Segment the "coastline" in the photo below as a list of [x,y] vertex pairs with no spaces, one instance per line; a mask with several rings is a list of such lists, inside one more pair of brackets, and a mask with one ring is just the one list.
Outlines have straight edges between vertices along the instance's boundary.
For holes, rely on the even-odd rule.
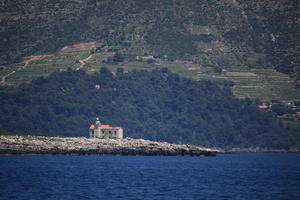
[[300,150],[298,149],[288,149],[290,150],[282,149],[278,149],[266,148],[256,147],[254,148],[235,148],[229,149],[224,152],[229,153],[294,153],[299,154],[300,152]]
[[107,155],[142,156],[215,156],[219,153],[224,153],[224,151],[216,149],[205,148],[192,145],[185,145],[173,144],[165,142],[157,142],[141,139],[134,139],[130,138],[120,139],[102,139],[78,137],[55,137],[33,136],[23,136],[17,135],[13,136],[5,135],[0,135],[0,155],[97,155],[102,156]]

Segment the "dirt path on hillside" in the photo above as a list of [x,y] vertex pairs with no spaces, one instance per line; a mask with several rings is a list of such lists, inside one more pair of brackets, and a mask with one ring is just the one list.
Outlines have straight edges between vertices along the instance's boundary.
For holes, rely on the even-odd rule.
[[92,57],[92,55],[89,55],[88,57],[81,60],[79,60],[80,64],[79,67],[76,68],[76,70],[80,70],[79,69],[83,68],[87,61],[91,59]]
[[47,57],[54,56],[54,54],[42,54],[44,55],[40,55],[25,57],[24,60],[23,59],[22,63],[24,63],[23,69],[24,68],[26,68],[30,61],[31,62],[41,60]]
[[96,48],[97,45],[101,45],[101,43],[94,41],[95,42],[80,43],[68,46],[63,47],[60,51],[59,49],[59,53],[68,53],[76,51],[89,50]]
[[[0,84],[0,86],[9,85],[11,85],[7,82],[7,78],[13,74],[23,69],[26,69],[29,64],[34,61],[38,61],[50,56],[54,56],[55,54],[55,53],[51,54],[46,54],[31,56],[26,57],[19,63],[16,64],[21,65],[19,68],[1,77]],[[74,52],[72,51],[89,50],[95,48],[96,48],[97,45],[101,45],[101,43],[95,41],[93,42],[83,43],[73,44],[75,45],[66,46],[59,50],[56,54],[60,54]],[[77,69],[83,68],[86,63],[92,56],[93,55],[88,56],[88,57],[78,61],[81,63]],[[10,66],[2,66],[5,67],[12,67]]]
[[[21,63],[23,65],[21,66],[17,69],[11,72],[6,75],[2,76],[1,79],[0,85],[2,86],[7,85],[11,85],[6,81],[8,77],[17,72],[23,69],[26,69],[28,65],[32,62],[41,60],[47,57],[54,56],[54,54],[45,54],[43,55],[30,56],[25,58],[24,59]],[[92,55],[89,55],[89,56],[81,60],[79,60],[80,64],[78,68],[76,68],[76,70],[80,70],[78,69],[83,68],[87,61],[92,58]],[[9,67],[8,65],[7,67]]]
[[4,75],[1,79],[0,85],[2,86],[6,85],[10,85],[10,84],[6,82],[6,79],[11,75],[21,70],[21,69],[25,69],[29,64],[31,62],[41,60],[47,57],[55,55],[53,54],[43,54],[45,55],[40,55],[25,57],[23,61],[21,62],[22,66],[16,70],[15,70],[11,72],[6,75]]
[[15,73],[17,71],[14,71],[10,72],[10,73],[6,75],[1,78],[1,83],[0,84],[1,86],[8,85],[7,81],[6,83],[6,78],[11,75]]

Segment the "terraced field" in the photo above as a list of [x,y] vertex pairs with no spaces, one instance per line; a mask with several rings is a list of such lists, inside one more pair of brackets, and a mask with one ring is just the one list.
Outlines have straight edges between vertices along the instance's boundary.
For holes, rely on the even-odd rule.
[[22,67],[13,74],[7,78],[7,82],[11,84],[19,84],[23,82],[27,82],[35,78],[42,76],[46,76],[55,71],[63,70],[69,68],[75,68],[76,66],[76,61],[82,59],[83,59],[89,55],[90,54],[86,51],[82,51],[78,52],[74,52],[70,53],[58,54],[52,56],[46,57],[40,60],[29,61],[27,65]]
[[295,89],[293,81],[286,75],[275,71],[271,69],[243,69],[245,70],[237,69],[233,69],[221,75],[210,73],[198,73],[198,79],[222,80],[226,80],[233,81],[236,85],[232,88],[235,95],[240,98],[245,98],[247,97],[252,99],[257,98],[267,102],[272,100],[291,101],[300,101],[300,91]]
[[68,68],[76,69],[83,68],[89,73],[94,73],[104,66],[114,72],[120,67],[126,70],[140,69],[151,70],[157,67],[167,67],[172,71],[177,73],[185,77],[196,79],[207,79],[215,81],[219,81],[226,80],[234,82],[233,93],[240,98],[259,98],[263,101],[267,102],[274,100],[300,101],[300,91],[295,89],[293,82],[287,75],[277,72],[271,69],[248,69],[241,67],[232,68],[222,73],[216,73],[213,69],[201,66],[193,63],[176,61],[177,62],[169,62],[162,60],[157,60],[153,63],[149,63],[144,61],[133,61],[120,63],[117,65],[105,64],[102,62],[116,53],[105,50],[91,53],[96,47],[97,43],[84,43],[66,47],[54,54],[49,55],[33,56],[26,58],[22,62],[12,66],[2,66],[0,71],[1,81],[1,85],[18,85],[25,82],[29,82],[33,79],[37,78],[41,76],[46,76],[55,71],[65,70]]
[[234,82],[233,92],[237,97],[242,98],[247,98],[253,99],[258,98],[265,102],[270,102],[271,100],[290,101],[300,101],[300,91],[294,88],[294,84],[288,75],[281,73],[277,72],[272,69],[247,69],[242,67],[238,68],[233,68],[223,73],[215,73],[212,69],[189,63],[162,63],[163,66],[166,66],[173,71],[182,75],[183,76],[199,80],[203,80],[204,79],[216,81],[221,81],[225,80]]
[[74,69],[80,65],[79,61],[89,56],[90,54],[89,47],[84,49],[80,49],[77,51],[73,51],[69,52],[65,51],[61,51],[54,54],[33,56],[25,58],[22,62],[15,65],[7,66],[2,66],[2,70],[0,71],[1,81],[1,85],[18,85],[25,82],[29,82],[33,79],[43,76],[46,76],[56,71],[65,70],[68,68]]

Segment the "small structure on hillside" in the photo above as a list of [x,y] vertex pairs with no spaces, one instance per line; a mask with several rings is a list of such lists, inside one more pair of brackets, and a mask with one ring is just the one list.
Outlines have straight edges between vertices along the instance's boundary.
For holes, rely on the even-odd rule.
[[258,105],[258,108],[261,109],[267,109],[270,108],[266,105]]
[[91,124],[89,130],[89,137],[92,138],[106,138],[119,139],[123,139],[123,128],[121,127],[112,127],[109,125],[102,125],[100,122],[99,118],[96,118],[96,120],[95,124]]

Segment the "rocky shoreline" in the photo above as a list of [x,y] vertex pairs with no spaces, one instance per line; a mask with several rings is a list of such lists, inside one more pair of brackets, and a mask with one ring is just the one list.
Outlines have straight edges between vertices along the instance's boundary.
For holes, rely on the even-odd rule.
[[0,155],[123,155],[168,156],[215,156],[219,153],[224,153],[220,150],[200,147],[191,145],[186,145],[172,144],[164,142],[156,142],[147,140],[127,138],[123,139],[102,139],[78,137],[46,137],[42,136],[0,135]]

